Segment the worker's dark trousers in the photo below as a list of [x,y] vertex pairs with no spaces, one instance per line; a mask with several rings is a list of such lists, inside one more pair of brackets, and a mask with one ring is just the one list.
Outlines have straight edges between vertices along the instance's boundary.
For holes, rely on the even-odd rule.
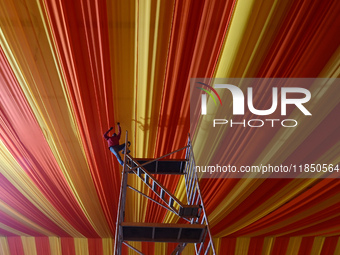
[[125,142],[124,144],[112,146],[110,147],[110,151],[115,155],[119,163],[123,166],[124,163],[123,160],[122,160],[120,155],[119,152],[120,151],[124,149],[125,149]]

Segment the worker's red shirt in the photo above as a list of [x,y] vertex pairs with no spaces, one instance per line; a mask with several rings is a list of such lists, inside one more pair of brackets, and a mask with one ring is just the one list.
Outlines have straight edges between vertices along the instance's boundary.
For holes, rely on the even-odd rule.
[[115,136],[113,136],[111,137],[106,134],[108,133],[107,131],[104,135],[105,140],[106,139],[108,143],[108,147],[119,145],[119,142],[121,134],[121,128],[122,127],[118,126],[118,134]]

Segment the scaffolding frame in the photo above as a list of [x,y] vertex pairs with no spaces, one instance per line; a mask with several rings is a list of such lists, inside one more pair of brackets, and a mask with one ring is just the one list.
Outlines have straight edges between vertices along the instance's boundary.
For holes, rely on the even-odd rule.
[[[131,245],[126,241],[171,242],[175,242],[179,243],[171,254],[178,255],[183,251],[188,243],[194,243],[196,255],[216,254],[209,226],[209,222],[206,213],[199,185],[199,181],[197,175],[195,162],[190,135],[186,146],[155,159],[143,159],[142,164],[139,159],[134,158],[129,154],[124,154],[124,163],[122,173],[121,186],[116,225],[114,255],[121,255],[123,244],[139,254],[146,255]],[[128,188],[147,198],[151,201],[168,210],[187,222],[187,224],[146,223],[128,223],[124,222],[125,215],[126,193]],[[182,202],[154,177],[152,173],[145,168],[154,169],[156,174],[179,174],[184,175],[187,199],[187,203]],[[186,150],[185,156],[185,160],[175,160],[164,163],[170,165],[181,166],[184,162],[184,171],[172,172],[156,172],[164,164],[163,160],[167,157],[183,150]],[[133,187],[127,184],[129,175],[136,175],[161,201],[161,203]],[[138,238],[134,236],[128,236],[128,228],[132,229],[136,227],[135,231],[143,229],[148,231],[150,235],[149,239],[145,238]],[[159,230],[163,230],[164,228],[175,233],[177,237],[159,239],[155,239]],[[128,141],[128,134],[126,130],[125,145]]]

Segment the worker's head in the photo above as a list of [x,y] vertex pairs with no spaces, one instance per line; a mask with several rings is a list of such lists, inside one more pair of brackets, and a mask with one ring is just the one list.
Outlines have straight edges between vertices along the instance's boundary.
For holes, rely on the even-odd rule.
[[115,133],[113,133],[112,137],[117,136],[117,134]]

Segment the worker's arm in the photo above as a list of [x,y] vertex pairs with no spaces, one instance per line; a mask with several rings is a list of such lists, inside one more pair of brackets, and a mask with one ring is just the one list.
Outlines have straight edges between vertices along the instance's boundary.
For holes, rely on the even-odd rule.
[[104,137],[107,141],[109,138],[107,135],[113,128],[112,126],[108,131],[104,133]]

